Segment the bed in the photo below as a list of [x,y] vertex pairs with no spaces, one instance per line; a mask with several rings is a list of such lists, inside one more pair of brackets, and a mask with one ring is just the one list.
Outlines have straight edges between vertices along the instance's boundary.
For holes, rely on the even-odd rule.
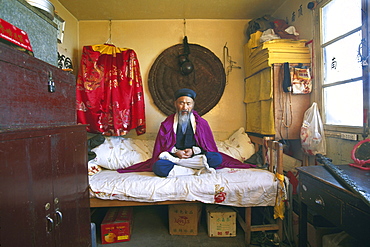
[[282,219],[278,217],[272,224],[252,225],[251,220],[252,207],[273,206],[280,209],[287,194],[285,189],[284,182],[283,169],[282,158],[283,152],[281,143],[275,141],[270,137],[258,137],[246,134],[243,128],[241,128],[224,141],[216,141],[219,150],[239,160],[248,160],[261,146],[263,162],[269,165],[264,168],[251,168],[247,169],[229,168],[220,169],[213,173],[202,173],[198,175],[182,176],[170,178],[159,177],[150,172],[117,173],[116,169],[129,166],[150,157],[154,141],[148,140],[135,140],[131,138],[113,137],[107,137],[103,144],[93,149],[96,154],[95,159],[89,161],[90,208],[103,207],[137,206],[144,205],[163,205],[193,203],[216,204],[244,208],[245,212],[245,219],[238,215],[238,220],[245,233],[246,246],[249,246],[251,239],[251,232],[258,231],[277,230],[281,240],[283,236]]

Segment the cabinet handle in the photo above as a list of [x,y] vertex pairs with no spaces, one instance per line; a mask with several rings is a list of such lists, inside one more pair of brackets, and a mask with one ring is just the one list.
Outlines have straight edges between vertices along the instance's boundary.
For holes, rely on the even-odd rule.
[[47,222],[47,226],[46,229],[49,234],[53,229],[54,227],[54,221],[48,214],[46,217]]
[[315,203],[321,206],[325,206],[324,200],[320,197],[322,196],[319,196],[319,197],[315,199]]
[[57,226],[61,224],[63,219],[63,217],[62,213],[58,210],[57,209],[55,213],[56,219],[56,223],[55,225]]
[[53,80],[52,73],[50,70],[49,74],[48,85],[48,92],[52,93],[55,92],[55,84]]

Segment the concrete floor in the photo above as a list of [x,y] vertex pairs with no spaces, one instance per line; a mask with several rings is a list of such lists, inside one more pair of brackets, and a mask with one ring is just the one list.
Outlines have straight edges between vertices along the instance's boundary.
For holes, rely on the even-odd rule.
[[215,247],[222,247],[226,246],[235,247],[245,247],[244,236],[244,232],[237,223],[237,236],[235,237],[217,238],[208,236],[205,214],[203,210],[199,228],[198,235],[194,236],[187,236],[169,235],[168,217],[168,210],[167,206],[157,205],[159,206],[142,206],[134,207],[134,213],[133,220],[134,218],[131,240],[127,242],[108,244],[101,244],[100,233],[97,228],[97,247],[151,247],[155,246],[166,247],[206,247],[210,246]]

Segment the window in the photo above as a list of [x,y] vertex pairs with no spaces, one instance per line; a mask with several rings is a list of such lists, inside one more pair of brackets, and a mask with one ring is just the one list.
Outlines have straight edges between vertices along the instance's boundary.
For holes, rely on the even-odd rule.
[[[364,127],[363,123],[365,118],[368,123],[368,96],[369,92],[368,87],[368,67],[367,65],[370,61],[364,54],[368,54],[367,48],[369,44],[367,36],[367,0],[327,0],[322,4],[319,12],[320,16],[321,29],[320,46],[322,76],[321,81],[322,90],[323,120],[327,128],[343,126],[359,130]],[[367,123],[365,130],[367,131]]]

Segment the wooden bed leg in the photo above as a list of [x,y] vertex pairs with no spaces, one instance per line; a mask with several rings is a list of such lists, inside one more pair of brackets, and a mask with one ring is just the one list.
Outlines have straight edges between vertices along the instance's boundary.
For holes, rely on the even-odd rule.
[[246,245],[247,247],[250,246],[251,242],[251,232],[252,228],[251,223],[252,225],[251,212],[252,208],[250,207],[246,207],[245,210],[245,225],[246,223],[245,232],[245,239]]
[[278,231],[279,241],[282,242],[283,240],[283,221],[279,218],[277,219],[278,229],[279,227]]

